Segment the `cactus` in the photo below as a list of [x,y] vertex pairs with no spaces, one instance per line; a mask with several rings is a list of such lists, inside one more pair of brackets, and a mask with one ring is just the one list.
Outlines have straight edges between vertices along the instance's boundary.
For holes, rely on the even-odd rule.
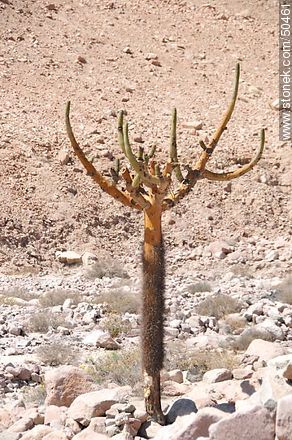
[[[263,152],[265,140],[265,131],[261,129],[260,138],[260,146],[256,155],[249,163],[234,171],[218,173],[206,169],[206,165],[227,126],[233,112],[238,93],[240,66],[237,65],[234,91],[230,104],[218,127],[207,146],[203,141],[199,141],[202,151],[197,162],[193,165],[181,166],[178,158],[176,137],[177,115],[176,108],[172,113],[170,139],[169,157],[164,166],[158,164],[155,158],[155,146],[147,153],[140,147],[137,158],[133,151],[129,140],[128,129],[128,124],[124,122],[124,115],[121,111],[118,118],[118,140],[122,152],[129,163],[130,167],[122,167],[118,159],[111,171],[112,181],[104,178],[87,158],[77,142],[73,133],[69,117],[70,111],[70,101],[66,108],[66,129],[74,152],[85,168],[87,172],[104,191],[124,205],[144,213],[143,272],[142,346],[142,363],[144,375],[144,394],[146,410],[150,417],[164,425],[164,415],[161,407],[160,372],[163,366],[164,351],[163,346],[163,333],[165,277],[165,266],[164,249],[161,223],[163,212],[171,208],[190,192],[198,180],[205,179],[213,181],[228,181],[241,176],[251,170],[261,158]],[[178,182],[178,187],[175,191],[170,190],[174,174]],[[123,187],[117,187],[120,180],[124,181]]]

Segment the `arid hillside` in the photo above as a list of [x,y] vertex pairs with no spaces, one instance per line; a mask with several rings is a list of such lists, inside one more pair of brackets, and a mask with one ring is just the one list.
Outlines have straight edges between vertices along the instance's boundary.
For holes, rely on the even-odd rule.
[[[210,164],[213,170],[234,169],[252,156],[258,147],[260,128],[266,128],[266,146],[263,159],[252,172],[228,185],[201,181],[184,201],[165,215],[164,228],[170,266],[178,269],[221,270],[231,261],[194,258],[194,249],[204,247],[218,239],[231,240],[234,246],[244,250],[257,245],[261,248],[253,269],[280,273],[288,271],[287,255],[291,230],[291,173],[291,147],[278,139],[278,111],[275,107],[278,91],[277,2],[273,0],[187,1],[92,0],[44,2],[39,0],[0,0],[0,7],[0,99],[0,173],[1,183],[0,204],[0,260],[3,272],[8,274],[57,270],[60,266],[55,257],[57,250],[90,251],[103,256],[108,253],[128,265],[128,270],[135,269],[140,248],[142,228],[142,216],[115,203],[91,181],[73,155],[65,134],[64,113],[66,103],[70,98],[72,107],[72,123],[81,146],[94,160],[94,164],[107,175],[115,157],[122,157],[117,142],[117,112],[123,108],[127,113],[131,138],[135,149],[142,144],[146,149],[156,143],[160,156],[167,158],[171,109],[176,106],[178,110],[178,136],[179,152],[183,164],[192,164],[200,153],[199,139],[205,139],[212,134],[228,104],[232,91],[236,62],[242,64],[239,98],[235,112]],[[261,258],[272,249],[278,249],[281,258],[261,264]]]

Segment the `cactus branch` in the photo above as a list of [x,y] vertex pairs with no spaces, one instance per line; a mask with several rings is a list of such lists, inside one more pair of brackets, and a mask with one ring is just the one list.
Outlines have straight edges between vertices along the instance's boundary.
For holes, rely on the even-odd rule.
[[154,185],[158,185],[160,183],[160,179],[154,176],[151,176],[144,168],[144,164],[138,161],[135,156],[131,148],[128,135],[128,125],[129,124],[125,123],[123,128],[124,140],[125,154],[129,161],[133,169],[139,176],[141,180],[146,186],[151,187]]
[[205,146],[204,142],[200,141],[200,145],[204,150],[201,155],[195,166],[195,169],[203,172],[205,168],[206,164],[213,152],[216,146],[217,145],[222,134],[226,128],[229,121],[232,115],[235,105],[238,93],[239,86],[240,70],[240,66],[238,63],[236,66],[235,84],[231,101],[227,110],[223,116],[222,120],[218,128],[215,132],[210,141],[207,147]]
[[253,168],[259,161],[261,159],[264,148],[265,138],[265,131],[266,130],[262,129],[260,135],[261,140],[259,149],[257,153],[253,159],[247,164],[240,168],[231,172],[219,173],[215,173],[205,169],[203,173],[202,172],[202,177],[204,177],[208,179],[208,180],[219,181],[228,181],[236,178],[241,176],[245,174]]
[[170,161],[174,164],[174,171],[176,175],[177,181],[182,182],[184,178],[181,172],[180,166],[178,162],[177,149],[177,138],[176,134],[177,120],[177,111],[175,107],[172,112],[171,130],[170,137],[170,153],[169,151]]
[[123,112],[122,110],[119,114],[118,119],[118,139],[120,147],[123,153],[126,155],[125,150],[124,138],[123,127]]
[[76,155],[86,170],[88,174],[100,187],[103,190],[126,206],[133,207],[139,209],[133,199],[130,198],[127,194],[120,190],[113,184],[111,183],[100,174],[93,165],[86,157],[83,151],[80,147],[76,140],[71,126],[70,119],[70,101],[67,103],[65,117],[66,115],[66,127],[67,133],[73,149]]
[[138,205],[140,210],[143,210],[149,208],[151,204],[144,197],[139,191],[140,190],[136,187],[134,182],[135,178],[133,180],[128,169],[124,168],[121,172],[121,174],[126,183],[126,189],[132,198],[137,204]]

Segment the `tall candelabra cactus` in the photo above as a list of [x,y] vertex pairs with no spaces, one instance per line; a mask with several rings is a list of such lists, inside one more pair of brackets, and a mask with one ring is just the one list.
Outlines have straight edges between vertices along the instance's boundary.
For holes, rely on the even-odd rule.
[[[118,136],[119,144],[123,154],[128,161],[130,167],[121,167],[118,159],[115,168],[111,169],[112,180],[104,178],[87,158],[77,142],[72,130],[69,117],[70,109],[70,101],[66,108],[66,123],[67,133],[74,151],[89,175],[104,191],[124,205],[139,211],[144,212],[143,272],[142,345],[142,363],[144,375],[144,394],[146,410],[150,417],[164,425],[164,416],[161,406],[160,372],[163,367],[164,352],[163,341],[164,298],[165,284],[165,263],[162,227],[162,213],[174,206],[191,191],[198,180],[205,179],[216,181],[228,181],[241,176],[251,170],[261,158],[264,147],[265,137],[265,131],[261,129],[259,150],[253,159],[249,163],[234,171],[218,173],[206,169],[206,164],[213,154],[214,150],[232,115],[238,93],[240,68],[237,64],[235,84],[232,98],[228,108],[218,128],[207,145],[203,141],[199,142],[202,151],[197,162],[193,165],[182,167],[178,158],[176,137],[177,115],[176,108],[172,113],[169,155],[168,159],[164,165],[159,164],[155,159],[155,147],[148,152],[140,147],[137,156],[132,150],[128,134],[128,124],[124,122],[124,115],[121,111],[118,120]],[[175,191],[170,190],[174,174],[179,184]]]

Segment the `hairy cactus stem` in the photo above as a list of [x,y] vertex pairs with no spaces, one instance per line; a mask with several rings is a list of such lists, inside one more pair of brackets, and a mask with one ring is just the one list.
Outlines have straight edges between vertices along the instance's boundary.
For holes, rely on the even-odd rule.
[[164,418],[161,406],[160,381],[160,372],[163,366],[164,351],[163,344],[164,290],[165,292],[165,262],[161,222],[162,209],[161,202],[161,197],[157,196],[152,201],[151,208],[144,210],[144,234],[143,257],[143,297],[142,332],[142,346],[144,378],[144,395],[146,410],[149,415],[160,424],[164,424]]

